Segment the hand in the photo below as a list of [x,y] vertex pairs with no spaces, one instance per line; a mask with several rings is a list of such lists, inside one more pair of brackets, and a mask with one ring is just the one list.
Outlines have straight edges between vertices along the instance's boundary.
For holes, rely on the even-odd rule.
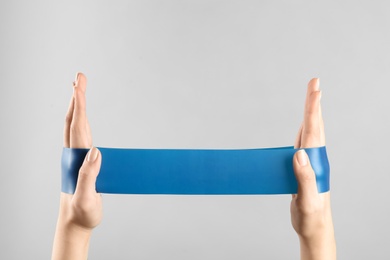
[[[101,163],[101,154],[97,148],[92,148],[87,154],[82,166],[79,171],[77,186],[74,194],[61,193],[60,200],[60,208],[53,248],[53,252],[52,259],[87,259],[89,241],[92,229],[100,223],[102,218],[102,202],[101,195],[97,193],[95,188],[96,178],[99,172]],[[73,95],[71,99],[66,117],[64,131],[64,147],[77,148],[90,148],[92,145],[92,138],[90,129],[86,114],[86,101],[85,94],[87,81],[84,74],[78,73],[73,84]]]
[[[294,172],[298,183],[298,194],[293,194],[291,204],[291,216],[292,224],[299,237],[301,246],[301,259],[336,259],[336,249],[330,203],[330,192],[318,193],[315,174],[311,166],[310,161],[305,151],[303,149],[296,152],[293,159]],[[295,148],[307,148],[325,146],[325,141],[324,126],[322,116],[320,103],[321,95],[319,88],[319,79],[314,78],[309,82],[307,92],[304,113],[304,120],[295,142]]]

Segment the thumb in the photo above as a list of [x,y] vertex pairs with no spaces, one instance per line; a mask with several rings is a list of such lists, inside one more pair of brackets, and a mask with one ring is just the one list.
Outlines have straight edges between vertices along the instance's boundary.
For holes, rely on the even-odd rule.
[[79,194],[79,195],[87,193],[91,194],[96,192],[96,179],[99,173],[101,164],[101,156],[100,152],[96,147],[92,147],[87,154],[84,160],[83,164],[80,169],[79,172],[75,194]]
[[316,177],[314,171],[311,166],[310,160],[307,154],[304,149],[299,149],[295,154],[293,158],[293,167],[294,171],[298,184],[298,195],[303,199],[307,198],[308,199],[318,194],[317,186],[316,181]]

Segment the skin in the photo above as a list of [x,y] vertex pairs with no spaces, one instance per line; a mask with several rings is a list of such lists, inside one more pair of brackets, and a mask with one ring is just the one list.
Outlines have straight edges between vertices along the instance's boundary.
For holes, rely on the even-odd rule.
[[[79,177],[74,195],[61,193],[59,214],[54,241],[52,255],[52,259],[58,260],[67,259],[77,260],[80,259],[87,259],[88,255],[89,242],[93,228],[97,226],[101,221],[102,217],[102,199],[100,194],[96,193],[95,186],[96,178],[100,169],[101,159],[101,155],[98,149],[92,148],[88,153],[82,166],[79,172]],[[85,94],[87,83],[85,75],[79,72],[73,85],[74,92],[71,99],[66,117],[64,131],[64,147],[79,148],[90,148],[92,145],[92,136],[86,114],[86,103]]]
[[[293,162],[295,175],[298,182],[298,193],[292,195],[292,199],[290,208],[292,225],[299,237],[301,257],[302,260],[330,260],[336,259],[336,247],[330,201],[330,192],[322,193],[318,193],[316,183],[316,178],[308,157],[304,150],[300,150],[294,155]],[[320,104],[321,92],[319,89],[319,79],[315,78],[308,83],[304,113],[304,119],[296,139],[295,144],[295,148],[305,148],[325,146],[325,139],[324,126]]]
[[[95,189],[96,178],[99,173],[102,158],[98,149],[92,146],[92,137],[86,113],[86,100],[85,96],[87,80],[84,74],[78,73],[73,84],[73,92],[66,117],[64,131],[64,147],[79,148],[91,148],[86,157],[80,170],[76,189],[74,195],[61,193],[59,213],[53,247],[52,260],[70,259],[75,260],[88,258],[89,241],[93,230],[102,220],[102,199]],[[292,195],[291,208],[291,218],[292,224],[299,237],[302,260],[330,260],[336,259],[336,250],[330,204],[330,192],[318,194],[316,185],[315,176],[306,153],[301,149],[294,155],[293,162],[294,170],[298,183],[298,193]],[[321,111],[320,101],[319,80],[315,78],[309,82],[307,92],[304,113],[304,119],[295,142],[295,148],[301,148],[316,147],[325,145],[324,126]]]

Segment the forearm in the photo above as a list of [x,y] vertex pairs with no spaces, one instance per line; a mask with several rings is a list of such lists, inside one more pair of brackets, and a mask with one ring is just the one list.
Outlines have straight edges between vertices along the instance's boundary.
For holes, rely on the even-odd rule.
[[71,219],[72,214],[69,210],[71,207],[70,203],[71,199],[68,195],[61,194],[60,208],[59,213],[54,240],[53,247],[52,256],[52,260],[64,260],[68,259],[77,260],[83,260],[87,259],[88,255],[89,242],[90,240],[92,229],[89,229],[76,224]]
[[52,256],[52,260],[63,260],[68,259],[77,260],[81,259],[85,260],[88,256],[88,251],[90,238],[91,234],[91,230],[86,230],[81,227],[76,226],[71,224],[64,221],[60,217],[58,220],[56,231],[54,239],[53,249]]
[[300,244],[300,248],[301,260],[336,260],[336,245],[333,226],[333,222],[330,222],[328,228],[321,234],[316,237],[308,239],[299,237]]

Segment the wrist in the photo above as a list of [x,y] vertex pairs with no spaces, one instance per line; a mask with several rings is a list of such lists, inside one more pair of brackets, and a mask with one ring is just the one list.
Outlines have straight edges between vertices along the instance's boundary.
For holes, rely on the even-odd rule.
[[88,253],[89,244],[92,230],[82,227],[65,220],[65,219],[60,216],[58,219],[54,241],[53,250],[52,260],[73,259],[87,259]]
[[71,259],[75,260],[82,259],[87,259],[88,255],[88,251],[90,239],[92,233],[92,229],[87,228],[77,224],[72,221],[71,214],[64,205],[67,201],[61,201],[59,215],[57,223],[53,247],[52,260],[60,260]]
[[334,235],[333,226],[332,227],[324,231],[310,237],[305,237],[299,236],[301,256],[302,260],[308,259],[313,260],[325,260],[336,259],[336,244]]
[[63,235],[65,237],[72,239],[72,241],[82,242],[84,241],[88,242],[90,238],[92,233],[92,229],[89,229],[81,226],[70,221],[64,220],[60,217],[59,217],[57,225],[57,231],[60,231]]

